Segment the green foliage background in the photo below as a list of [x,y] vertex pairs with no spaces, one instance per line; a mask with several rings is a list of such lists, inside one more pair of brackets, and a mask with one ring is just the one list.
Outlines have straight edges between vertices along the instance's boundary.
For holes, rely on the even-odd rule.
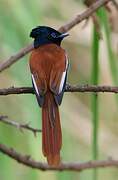
[[[118,158],[118,139],[118,124],[117,119],[118,115],[117,100],[117,96],[106,93],[107,94],[100,94],[91,98],[91,93],[65,93],[63,102],[60,108],[61,120],[63,135],[62,160],[67,162],[72,161],[86,161],[92,159],[104,159],[108,157]],[[0,51],[0,61],[5,59],[32,41],[29,37],[29,34],[32,28],[38,25],[47,25],[58,28],[74,16],[79,13],[85,8],[80,1],[75,0],[48,0],[44,1],[36,0],[35,1],[29,0],[0,0],[0,40],[1,44]],[[74,28],[70,32],[70,37],[63,42],[63,47],[67,50],[70,61],[70,68],[68,77],[68,81],[73,84],[84,84],[88,83],[97,84],[107,84],[109,85],[118,84],[117,77],[117,70],[118,64],[117,59],[113,52],[111,35],[107,15],[103,8],[98,14],[103,31],[103,40],[98,42],[96,33],[92,31],[93,27],[91,22],[83,29],[83,23]],[[33,170],[22,165],[7,157],[0,153],[0,180],[11,180],[15,179],[20,180],[28,180],[49,179],[54,180],[59,179],[63,180],[66,179],[91,180],[93,171],[89,170],[82,172],[42,172],[37,170]],[[30,122],[32,127],[41,128],[41,112],[38,106],[34,95],[9,95],[11,96],[0,97],[0,115],[8,115],[10,119],[17,121],[21,123],[26,122]],[[19,152],[26,154],[30,154],[34,159],[41,161],[46,161],[42,155],[41,144],[41,133],[35,138],[32,133],[27,132],[21,133],[19,130],[0,123],[0,142],[14,148]],[[13,86],[31,86],[31,81],[28,63],[29,55],[27,55],[11,67],[0,74],[0,88],[3,88]],[[102,169],[98,171],[98,179],[103,180],[107,177],[107,180],[116,180],[118,176],[118,172],[116,168]],[[99,101],[99,108],[98,105],[98,99]]]

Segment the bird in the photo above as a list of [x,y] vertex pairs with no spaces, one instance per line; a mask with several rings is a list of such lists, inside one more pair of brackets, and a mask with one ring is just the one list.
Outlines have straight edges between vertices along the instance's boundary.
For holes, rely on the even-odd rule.
[[42,109],[42,150],[43,154],[47,159],[48,165],[53,166],[59,166],[61,162],[60,154],[62,143],[62,134],[60,120],[59,109],[59,105],[61,104],[65,89],[66,85],[67,77],[68,65],[69,65],[66,51],[61,47],[61,43],[63,39],[69,35],[68,33],[62,33],[58,31],[51,27],[45,26],[37,26],[37,27],[31,30],[30,37],[34,39],[34,48],[31,53],[30,58],[29,64],[31,73],[32,83],[37,100],[39,105]]

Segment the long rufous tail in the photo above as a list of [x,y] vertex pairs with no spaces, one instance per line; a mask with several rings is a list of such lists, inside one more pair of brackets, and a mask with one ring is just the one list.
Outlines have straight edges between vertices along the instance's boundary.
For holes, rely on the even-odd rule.
[[51,92],[47,92],[49,93],[46,93],[45,100],[44,104],[42,108],[42,147],[44,156],[47,157],[48,164],[52,166],[56,166],[59,165],[60,161],[60,151],[62,143],[62,137],[60,121],[59,112],[58,107],[55,101],[52,93]]

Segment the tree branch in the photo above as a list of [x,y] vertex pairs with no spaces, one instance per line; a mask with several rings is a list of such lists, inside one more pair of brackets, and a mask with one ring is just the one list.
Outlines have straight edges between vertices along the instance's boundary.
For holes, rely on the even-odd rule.
[[[114,93],[118,93],[118,86],[103,86],[87,85],[72,85],[74,86],[67,84],[66,87],[65,92],[96,92],[94,93],[103,92]],[[5,95],[18,94],[34,94],[34,91],[32,87],[12,87],[8,88],[0,89],[0,95],[5,96]]]
[[30,126],[29,127],[29,123],[21,124],[17,122],[10,120],[8,120],[8,116],[0,116],[0,122],[2,122],[6,124],[13,126],[11,127],[15,127],[18,128],[22,133],[23,131],[23,129],[33,132],[33,133],[36,137],[36,133],[41,132],[42,132],[42,130],[33,128]]
[[[110,1],[112,0],[100,0],[98,1],[97,1],[90,6],[87,10],[82,13],[83,14],[78,15],[70,21],[64,25],[59,28],[58,30],[61,32],[66,32],[68,31],[78,24],[85,19],[92,15],[92,13],[93,13],[99,8]],[[24,48],[22,48],[19,52],[14,55],[13,55],[9,58],[1,63],[0,66],[0,72],[1,72],[9,67],[17,61],[28,53],[33,49],[33,44],[30,44]]]
[[95,161],[90,161],[82,163],[63,163],[58,167],[51,167],[44,163],[38,162],[32,159],[31,158],[29,155],[23,155],[17,152],[12,148],[8,148],[6,145],[0,144],[0,152],[1,152],[6,155],[20,163],[27,166],[31,168],[43,170],[49,170],[66,171],[80,171],[88,169],[96,168],[109,167],[118,167],[118,160],[108,159],[109,160]]

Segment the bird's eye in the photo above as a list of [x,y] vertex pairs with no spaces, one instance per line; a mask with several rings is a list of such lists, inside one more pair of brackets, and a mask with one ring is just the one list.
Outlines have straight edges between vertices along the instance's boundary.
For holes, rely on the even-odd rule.
[[56,34],[53,32],[52,34],[51,32],[51,37],[56,38]]

